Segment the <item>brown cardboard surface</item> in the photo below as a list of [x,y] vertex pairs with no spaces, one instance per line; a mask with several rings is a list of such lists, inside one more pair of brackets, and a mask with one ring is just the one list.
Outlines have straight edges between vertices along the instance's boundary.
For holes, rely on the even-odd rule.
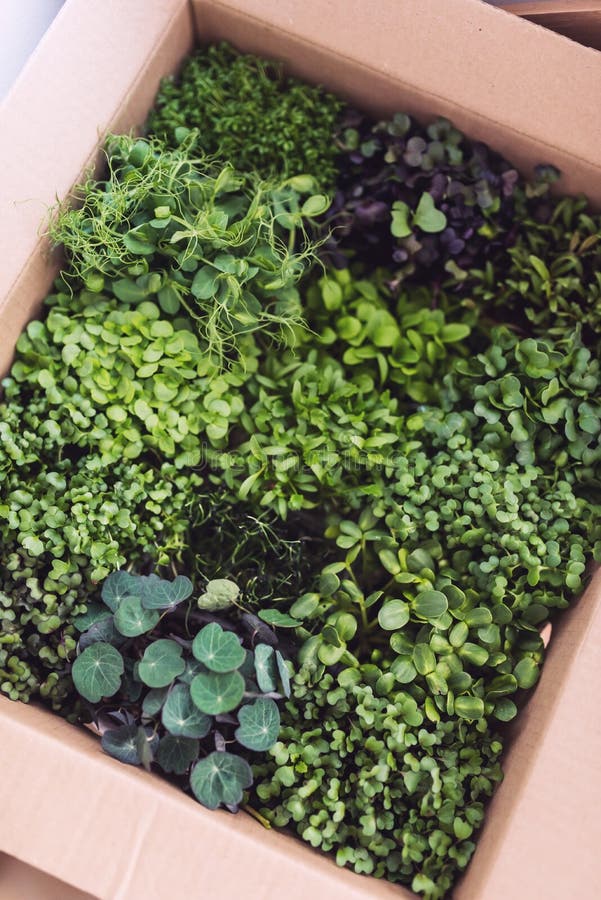
[[557,32],[588,47],[601,49],[601,0],[532,0],[532,2],[520,2],[508,4],[499,4],[502,8],[526,18],[534,23]]
[[84,893],[77,889],[21,862],[0,852],[0,900],[96,900],[91,894]]
[[[446,0],[199,0],[193,4],[201,40],[226,37],[243,48],[286,60],[290,69],[383,113],[403,108],[423,118],[445,113],[473,137],[484,139],[526,170],[538,161],[553,162],[564,170],[563,191],[584,190],[601,203],[601,121],[596,108],[601,86],[601,55],[476,0],[454,0],[452,16]],[[160,900],[212,894],[222,900],[238,900],[242,892],[253,900],[316,898],[370,900],[412,896],[402,889],[350,874],[291,837],[263,831],[250,817],[210,813],[167,783],[104,757],[95,738],[41,710],[0,699],[0,744],[2,755],[0,850],[105,900]],[[0,111],[0,134],[8,136],[0,148],[0,246],[4,252],[0,281],[0,372],[8,364],[15,338],[42,298],[54,272],[37,232],[45,205],[66,194],[94,153],[107,127],[129,128],[143,120],[160,76],[175,67],[191,43],[191,24],[186,0],[70,0]],[[506,763],[506,780],[496,793],[475,859],[454,895],[461,900],[597,898],[601,895],[601,858],[597,850],[601,828],[600,728],[594,687],[601,672],[596,652],[601,636],[601,584],[600,579],[555,631],[542,680],[517,725]]]
[[560,188],[565,193],[586,193],[596,202],[601,203],[601,119],[596,108],[601,91],[601,55],[477,0],[454,0],[451,13],[448,0],[327,0],[308,0],[300,5],[296,0],[195,0],[196,20],[203,39],[227,36],[241,47],[286,59],[291,70],[307,78],[321,81],[348,98],[377,112],[390,113],[401,108],[420,117],[447,116],[470,136],[488,142],[524,171],[541,162],[554,163],[564,174]]

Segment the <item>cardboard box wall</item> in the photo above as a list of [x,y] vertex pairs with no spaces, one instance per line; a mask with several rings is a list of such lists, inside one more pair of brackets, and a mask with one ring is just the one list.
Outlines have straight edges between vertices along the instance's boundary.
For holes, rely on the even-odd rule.
[[564,35],[586,46],[601,49],[601,0],[528,0],[497,0],[496,5],[518,15],[522,16],[535,23]]
[[[562,169],[564,192],[584,191],[601,203],[601,124],[597,109],[601,86],[601,54],[474,0],[215,0],[68,0],[0,110],[0,371],[8,368],[16,338],[49,289],[56,263],[39,228],[47,207],[63,196],[98,157],[97,148],[107,130],[127,129],[143,122],[162,75],[175,70],[192,45],[195,31],[201,41],[227,38],[243,49],[284,59],[291,70],[382,114],[403,109],[425,118],[444,113],[472,137],[487,141],[526,171],[539,162],[551,162]],[[211,894],[225,900],[244,894],[253,900],[316,898],[370,900],[413,896],[402,888],[353,875],[289,836],[266,832],[249,817],[210,813],[160,779],[118,764],[102,754],[96,740],[45,711],[0,699],[0,850],[103,900],[189,899]],[[597,898],[601,895],[601,773],[601,729],[596,689],[601,673],[601,579],[597,578],[578,605],[556,626],[541,683],[516,725],[505,763],[506,778],[494,797],[472,864],[453,896],[461,900]]]

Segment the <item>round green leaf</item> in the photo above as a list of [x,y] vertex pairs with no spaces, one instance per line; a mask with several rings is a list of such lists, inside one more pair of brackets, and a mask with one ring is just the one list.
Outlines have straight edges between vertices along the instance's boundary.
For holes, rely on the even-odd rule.
[[203,627],[193,641],[192,650],[194,657],[212,671],[220,673],[228,672],[238,669],[245,660],[245,651],[236,635],[232,632],[226,631],[217,623],[213,622]]
[[429,645],[422,643],[417,643],[414,648],[412,658],[413,663],[418,673],[422,675],[425,675],[435,670],[436,665],[436,658]]
[[192,294],[198,299],[206,300],[214,296],[218,288],[219,271],[213,267],[208,265],[203,265],[196,273],[190,288]]
[[207,672],[195,676],[191,683],[190,688],[192,699],[200,711],[210,715],[216,715],[229,712],[239,706],[244,694],[245,685],[244,680],[238,671],[223,673]]
[[513,673],[517,681],[518,685],[521,689],[530,689],[537,682],[539,675],[539,669],[537,665],[531,657],[523,657],[515,667]]
[[240,593],[239,587],[232,581],[228,579],[215,579],[208,582],[204,593],[198,599],[197,603],[199,608],[215,611],[225,609],[232,605],[237,599]]
[[242,801],[244,790],[250,787],[253,779],[251,768],[245,760],[230,753],[214,751],[194,766],[190,778],[190,786],[197,800],[206,807],[215,810],[222,804],[230,806],[236,806]]
[[334,665],[339,662],[346,651],[346,647],[343,645],[339,647],[335,647],[321,642],[318,647],[317,654],[318,658],[324,665],[329,666]]
[[417,595],[413,603],[413,612],[419,617],[429,620],[437,618],[446,612],[448,608],[448,601],[446,596],[442,592],[434,590],[426,590]]
[[280,714],[276,703],[270,698],[259,698],[253,702],[245,705],[238,711],[239,726],[235,732],[236,740],[248,749],[262,752],[268,750],[277,740],[280,727]]
[[459,655],[467,662],[477,667],[480,667],[486,664],[490,653],[485,648],[471,642],[465,642],[458,650]]
[[116,611],[114,617],[114,622],[115,626],[120,633],[127,637],[135,637],[152,630],[158,622],[160,617],[158,612],[151,611],[143,608],[140,598],[135,596],[124,597]]
[[471,720],[475,720],[481,718],[484,713],[484,702],[479,698],[465,695],[456,697],[454,701],[454,706],[455,712],[459,717]]
[[298,598],[290,609],[290,615],[299,620],[310,617],[319,608],[320,598],[319,594],[313,593],[307,593]]
[[410,620],[408,603],[398,599],[393,599],[384,603],[378,614],[378,621],[381,627],[385,630],[393,631],[402,628]]
[[161,739],[158,746],[156,761],[166,773],[184,774],[199,755],[199,741],[192,738],[168,734]]
[[511,721],[517,714],[517,707],[514,702],[507,698],[502,698],[496,702],[494,709],[494,714],[497,719],[504,722]]
[[179,675],[185,670],[185,663],[182,657],[182,648],[175,641],[167,639],[161,639],[154,642],[147,647],[139,664],[139,677],[148,687],[158,688],[167,686]]
[[176,736],[191,738],[201,738],[206,736],[210,730],[212,723],[212,719],[199,710],[192,700],[188,686],[179,683],[171,690],[163,707],[162,714],[162,722],[167,731]]
[[84,698],[93,703],[98,702],[105,697],[111,697],[118,691],[121,685],[121,678],[124,672],[124,663],[121,654],[110,644],[102,642],[97,642],[86,648],[75,660],[72,667],[72,678],[77,690]]

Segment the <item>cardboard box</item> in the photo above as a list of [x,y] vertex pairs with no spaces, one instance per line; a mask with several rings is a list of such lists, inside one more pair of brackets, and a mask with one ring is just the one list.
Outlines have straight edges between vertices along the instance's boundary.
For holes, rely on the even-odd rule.
[[[7,370],[18,333],[39,308],[58,264],[39,228],[48,204],[65,196],[86,167],[98,161],[98,146],[107,129],[127,129],[143,122],[161,76],[176,69],[197,35],[202,42],[226,37],[241,48],[285,60],[291,71],[322,84],[381,114],[403,109],[423,118],[446,114],[471,137],[487,141],[526,171],[539,162],[552,162],[565,172],[559,189],[569,193],[581,191],[601,202],[601,119],[597,113],[601,86],[601,55],[476,0],[454,0],[452,17],[446,0],[193,0],[68,0],[0,110],[0,247],[0,370]],[[122,765],[102,754],[97,740],[45,711],[1,699],[0,850],[103,900],[159,900],[210,895],[229,900],[245,895],[252,899],[381,900],[414,896],[405,889],[351,874],[291,836],[265,831],[250,817],[209,812],[161,779]],[[601,896],[601,773],[601,727],[596,688],[601,676],[601,577],[597,576],[583,598],[555,626],[540,686],[515,724],[505,762],[506,778],[492,801],[474,860],[453,895],[458,900],[504,900],[508,897],[593,900]]]
[[495,5],[526,18],[530,21],[564,35],[586,46],[601,49],[601,0],[530,0],[526,2],[519,0],[499,0]]
[[95,900],[92,896],[55,879],[39,870],[20,862],[13,857],[0,853],[0,895],[3,900]]

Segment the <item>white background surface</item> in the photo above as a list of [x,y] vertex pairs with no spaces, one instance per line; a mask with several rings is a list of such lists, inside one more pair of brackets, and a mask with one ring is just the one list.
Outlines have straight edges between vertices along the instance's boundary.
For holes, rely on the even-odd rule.
[[63,4],[65,0],[0,0],[0,101],[4,98],[33,50]]

